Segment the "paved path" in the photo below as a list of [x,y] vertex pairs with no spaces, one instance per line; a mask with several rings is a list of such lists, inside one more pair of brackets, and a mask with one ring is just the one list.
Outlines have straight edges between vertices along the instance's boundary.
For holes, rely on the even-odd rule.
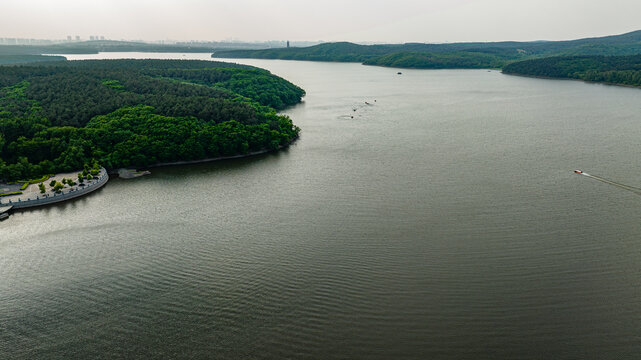
[[[14,209],[18,209],[46,205],[69,200],[75,198],[88,194],[100,188],[106,184],[109,179],[107,172],[104,168],[101,168],[100,173],[90,181],[85,181],[85,186],[76,186],[64,189],[58,194],[48,191],[44,194],[39,194],[38,184],[32,184],[24,191],[22,195],[17,195],[0,198],[0,206],[13,206]],[[51,179],[61,178],[64,174],[60,174]],[[45,181],[45,186],[49,188],[48,183],[52,179]]]

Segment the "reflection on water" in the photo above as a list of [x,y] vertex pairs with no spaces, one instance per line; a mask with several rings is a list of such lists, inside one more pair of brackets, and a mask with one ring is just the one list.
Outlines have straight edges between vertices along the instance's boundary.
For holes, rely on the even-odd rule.
[[638,149],[640,90],[513,77],[486,71],[405,71],[348,64],[255,60],[238,61],[267,68],[308,90],[304,103],[286,111],[302,129],[302,138],[286,151],[251,158],[203,165],[155,169],[152,175],[134,180],[113,180],[96,194],[65,204],[15,214],[0,225],[0,352],[2,358],[190,357],[237,358],[634,358],[641,349],[641,317],[640,204],[636,194],[573,174],[580,167],[633,186],[641,183]]

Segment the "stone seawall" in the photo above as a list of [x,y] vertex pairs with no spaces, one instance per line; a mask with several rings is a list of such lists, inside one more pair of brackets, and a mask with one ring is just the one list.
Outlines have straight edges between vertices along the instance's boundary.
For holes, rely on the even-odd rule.
[[20,209],[47,205],[65,201],[86,195],[100,188],[106,184],[109,179],[107,172],[104,168],[102,168],[97,179],[87,183],[84,187],[77,188],[64,191],[60,194],[56,194],[49,196],[36,195],[35,198],[31,198],[24,200],[17,201],[5,200],[0,199],[0,205],[13,206],[13,209]]

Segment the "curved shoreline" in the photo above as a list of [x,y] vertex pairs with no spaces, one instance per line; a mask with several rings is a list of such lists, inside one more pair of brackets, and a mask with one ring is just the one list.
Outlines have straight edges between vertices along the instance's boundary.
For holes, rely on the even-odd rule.
[[12,206],[12,210],[18,210],[54,204],[62,202],[87,195],[103,187],[108,182],[109,178],[108,172],[105,168],[101,168],[101,176],[95,181],[82,188],[71,189],[58,195],[48,196],[42,197],[38,196],[34,199],[28,199],[24,201],[21,200],[16,202],[11,201],[7,202],[0,202],[1,205]]
[[[141,167],[141,169],[148,169],[153,168],[174,166],[199,164],[212,162],[226,160],[247,158],[255,156],[279,151],[285,148],[287,148],[293,143],[299,139],[300,135],[299,135],[290,140],[287,144],[281,145],[275,149],[265,149],[244,154],[233,155],[229,156],[223,156],[212,158],[207,158],[203,159],[169,162],[157,163]],[[109,170],[109,174],[118,174],[118,169],[113,169]]]
[[[38,196],[34,199],[21,200],[16,202],[12,201],[4,202],[0,198],[0,205],[7,206],[11,206],[10,211],[21,210],[36,207],[51,205],[88,195],[106,185],[110,178],[108,174],[119,174],[115,169],[109,170],[102,168],[100,177],[95,181],[82,188],[72,189],[59,195],[40,197]],[[198,164],[224,160],[237,159],[246,158],[278,151],[288,147],[300,137],[296,136],[289,142],[274,149],[266,149],[243,154],[187,161],[181,161],[162,163],[158,163],[145,167],[148,168],[183,165]]]

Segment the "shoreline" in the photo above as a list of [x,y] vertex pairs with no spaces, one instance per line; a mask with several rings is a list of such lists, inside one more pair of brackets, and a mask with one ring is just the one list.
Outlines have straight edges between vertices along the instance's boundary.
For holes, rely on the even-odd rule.
[[[291,140],[287,144],[281,145],[275,149],[267,149],[251,152],[244,154],[233,155],[227,156],[222,156],[213,158],[209,158],[194,160],[190,160],[170,162],[157,163],[141,167],[142,170],[154,168],[167,167],[185,165],[201,164],[219,161],[237,159],[247,158],[255,156],[279,151],[285,148],[288,148],[289,146],[300,138],[300,134]],[[118,175],[118,169],[111,169],[107,172],[112,175]]]
[[[17,201],[12,201],[12,199],[4,200],[0,200],[0,206],[12,206],[11,211],[27,209],[55,204],[88,195],[106,185],[109,179],[109,175],[106,169],[102,167],[101,171],[101,175],[94,181],[82,187],[78,187],[64,191],[59,194],[53,193],[53,196],[46,195],[44,196],[37,194],[35,198],[27,198],[24,202],[21,198]],[[35,184],[29,185],[34,186]]]
[[505,75],[521,77],[528,78],[540,79],[549,80],[575,81],[582,82],[588,84],[597,84],[611,86],[624,87],[628,88],[641,89],[641,86],[639,86],[624,84],[606,82],[592,81],[574,78],[567,78],[553,77],[537,75],[532,75],[513,73],[508,73],[501,70],[501,73]]
[[412,70],[501,70],[501,68],[481,67],[470,67],[466,68],[458,67],[445,67],[431,68],[409,67],[394,66],[375,64],[367,64],[363,61],[353,61],[331,60],[314,60],[296,59],[274,58],[243,57],[212,57],[212,59],[219,59],[216,61],[235,60],[243,59],[254,60],[271,60],[294,61],[309,62],[332,63],[358,64],[364,66],[378,67],[382,68]]
[[[0,199],[0,207],[11,207],[2,213],[9,214],[14,212],[27,210],[31,208],[48,206],[75,199],[89,195],[105,186],[111,178],[109,175],[118,175],[118,169],[111,169],[101,168],[102,175],[94,182],[82,188],[72,189],[57,195],[41,197],[37,194],[35,199],[30,198],[24,201],[20,200],[15,202]],[[266,149],[243,154],[195,160],[158,163],[144,167],[143,169],[206,163],[218,161],[247,158],[255,156],[279,151],[290,146],[301,136],[297,136],[289,142],[274,149]]]

